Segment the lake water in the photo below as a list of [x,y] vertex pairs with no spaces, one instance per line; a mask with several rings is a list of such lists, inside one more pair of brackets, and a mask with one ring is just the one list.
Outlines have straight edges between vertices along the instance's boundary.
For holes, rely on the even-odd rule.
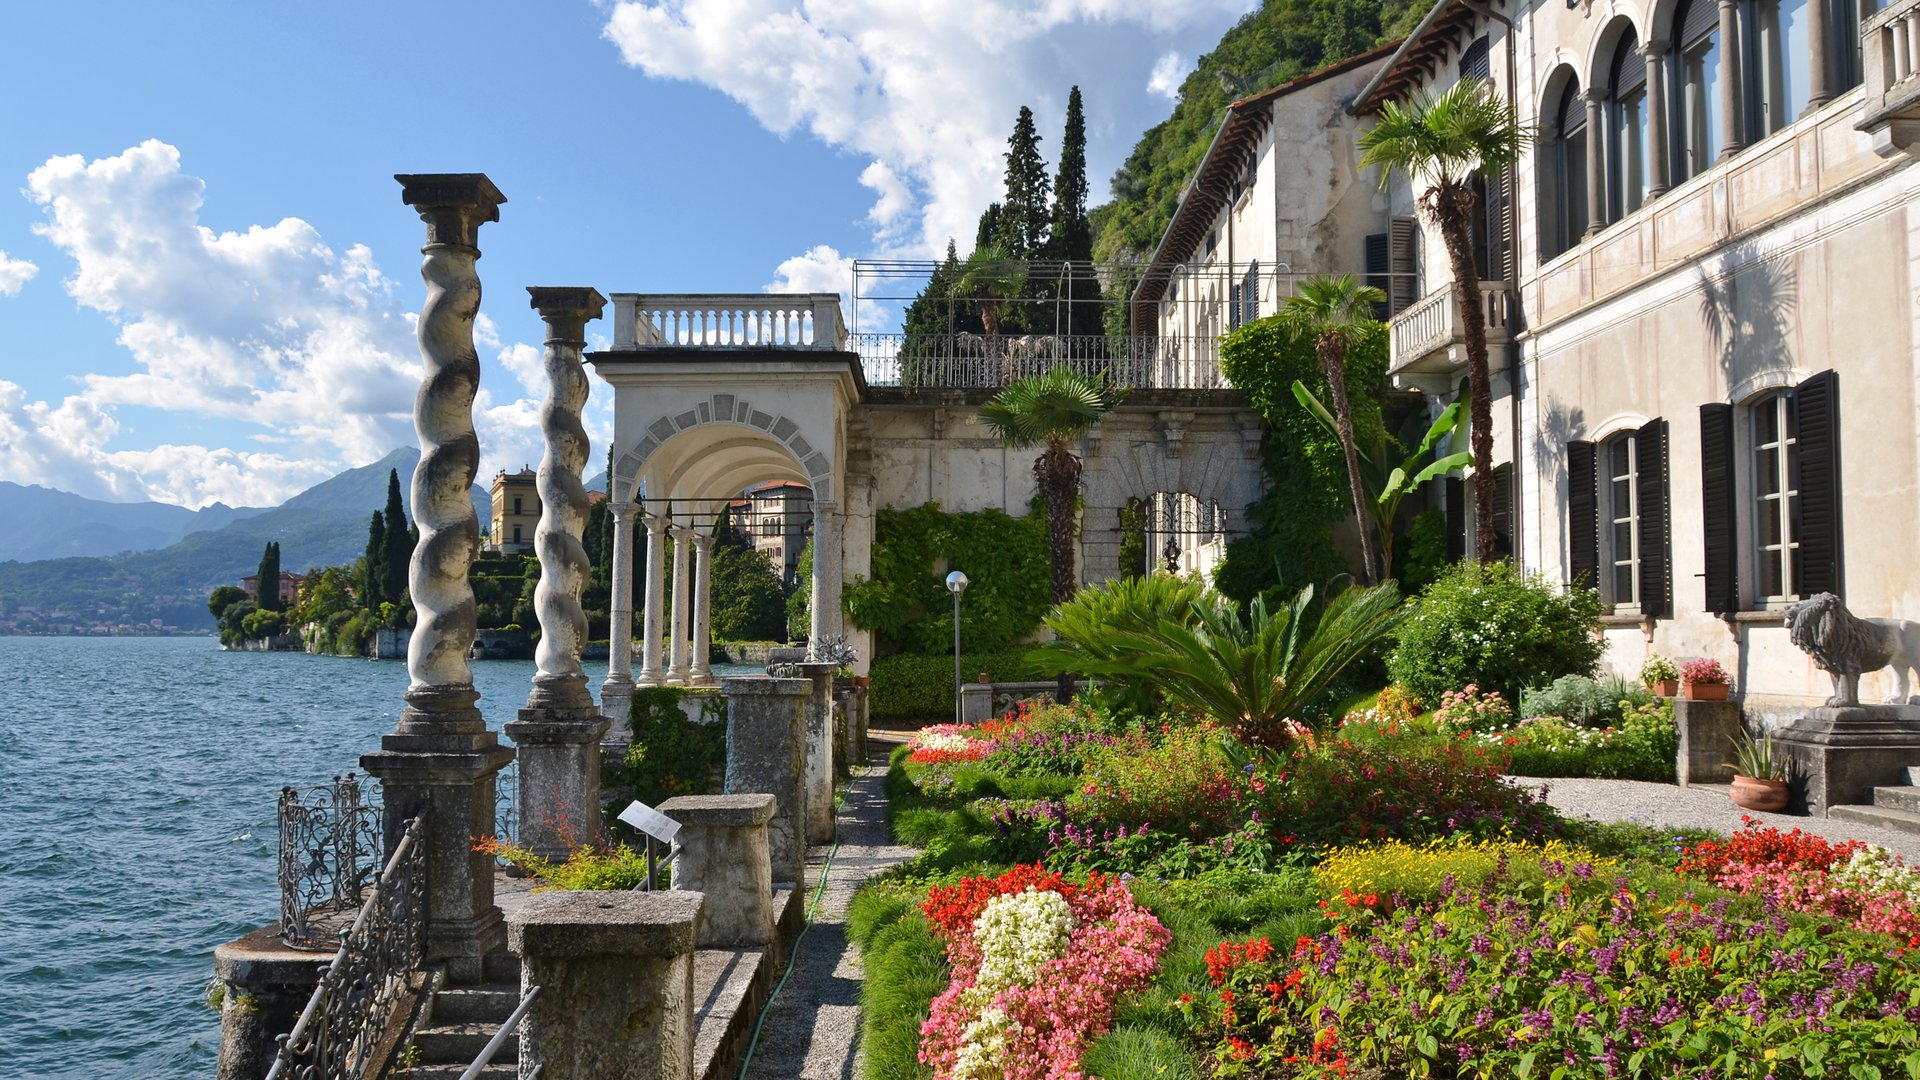
[[[275,796],[282,785],[308,786],[350,769],[393,727],[407,681],[404,663],[287,654],[225,653],[209,638],[0,638],[0,934],[0,1077],[209,1080],[218,1048],[218,1017],[203,1004],[215,946],[277,920]],[[474,663],[480,706],[496,731],[525,702],[534,668],[531,660]],[[599,686],[605,662],[587,667],[591,686]]]

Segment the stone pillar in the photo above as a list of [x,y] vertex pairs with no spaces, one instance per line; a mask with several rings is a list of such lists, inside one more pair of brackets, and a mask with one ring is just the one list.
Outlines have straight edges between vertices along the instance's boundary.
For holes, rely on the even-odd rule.
[[812,504],[813,522],[813,559],[809,656],[817,656],[818,645],[827,638],[839,634],[843,554],[841,542],[841,520],[836,503],[816,501]]
[[831,842],[834,832],[833,809],[833,763],[832,684],[837,665],[829,662],[809,661],[794,665],[811,683],[805,711],[805,785],[807,796],[807,813],[805,819],[805,838],[810,845]]
[[1808,42],[1810,57],[1808,111],[1817,108],[1833,98],[1831,31],[1831,11],[1827,0],[1810,0],[1805,9],[1808,20]]
[[962,684],[960,688],[959,722],[966,724],[978,724],[993,718],[993,688],[990,683],[969,681]]
[[636,684],[644,688],[665,684],[665,672],[662,664],[661,643],[663,638],[665,541],[669,520],[659,516],[648,516],[648,538],[645,605],[643,622],[642,669]]
[[279,1037],[291,1032],[335,954],[291,949],[281,942],[276,924],[220,945],[214,949],[214,971],[222,992],[220,1040],[215,1080],[255,1080],[266,1075],[275,1061]]
[[609,672],[602,688],[602,711],[614,721],[608,736],[608,742],[624,744],[631,741],[628,711],[634,683],[631,671],[633,594],[633,518],[637,508],[633,502],[621,500],[611,503],[614,548],[610,601]]
[[475,601],[467,578],[478,549],[478,527],[469,495],[480,454],[472,423],[472,408],[480,372],[472,331],[480,300],[477,235],[480,224],[496,220],[504,197],[483,174],[398,175],[405,203],[416,208],[428,225],[422,272],[428,290],[417,325],[425,372],[414,415],[423,453],[412,480],[412,506],[421,535],[410,564],[409,586],[419,616],[409,642],[407,705],[379,751],[362,756],[362,768],[384,782],[384,833],[389,850],[397,843],[411,817],[425,814],[427,937],[426,960],[445,964],[453,982],[478,981],[484,955],[504,942],[503,917],[494,902],[492,859],[473,849],[473,838],[494,833],[496,775],[514,756],[481,717],[467,659],[475,631]]
[[803,889],[806,852],[807,789],[804,781],[806,712],[811,683],[804,678],[726,677],[721,683],[728,700],[725,794],[773,794],[776,808],[768,826],[772,881]]
[[542,990],[522,1021],[518,1051],[520,1076],[540,1075],[555,1080],[692,1080],[694,1064],[695,1016],[693,957],[703,904],[702,894],[689,892],[553,891],[531,895],[509,925],[509,944],[522,961],[521,995],[538,985]]
[[1680,786],[1727,784],[1732,772],[1725,766],[1734,761],[1737,743],[1744,731],[1740,705],[1730,701],[1706,701],[1678,698],[1673,701],[1678,740],[1676,756],[1676,779]]
[[1737,0],[1718,0],[1719,32],[1719,79],[1718,94],[1723,127],[1719,159],[1728,158],[1744,147],[1745,128],[1744,119],[1744,89],[1742,78],[1740,23]]
[[1582,96],[1585,104],[1588,139],[1586,170],[1587,176],[1587,210],[1590,221],[1583,235],[1591,237],[1603,231],[1606,223],[1606,177],[1605,163],[1608,141],[1603,109],[1605,94],[1590,87]]
[[696,891],[707,898],[697,942],[701,948],[735,948],[768,944],[773,940],[775,923],[768,827],[775,811],[775,796],[764,794],[674,797],[661,804],[658,811],[682,825],[675,845],[679,853],[672,874],[672,891]]
[[690,621],[690,580],[692,576],[691,541],[692,529],[676,525],[672,531],[675,541],[672,593],[671,632],[671,660],[667,678],[668,684],[683,686],[688,684],[690,673],[689,645]]
[[697,553],[693,587],[694,595],[689,686],[711,686],[718,685],[710,670],[711,622],[711,590],[713,537],[695,532],[692,537]]
[[1671,108],[1668,95],[1666,60],[1668,42],[1654,39],[1641,48],[1641,54],[1646,67],[1648,111],[1649,175],[1648,201],[1668,190],[1671,182],[1670,160],[1671,149],[1668,137],[1668,119]]
[[1829,816],[1833,808],[1875,803],[1875,787],[1908,785],[1908,768],[1920,765],[1920,706],[1899,705],[1818,706],[1772,732],[1774,749],[1792,760],[1790,812],[1805,812],[1817,817]]
[[836,716],[835,724],[836,732],[835,771],[837,777],[849,777],[853,766],[864,760],[864,750],[858,731],[859,698],[865,691],[856,687],[835,690]]
[[589,505],[580,476],[588,455],[588,439],[579,417],[588,394],[588,382],[581,364],[585,323],[600,316],[606,299],[592,288],[529,288],[532,303],[547,325],[545,366],[550,381],[541,414],[546,446],[537,479],[542,514],[534,538],[541,571],[534,604],[541,632],[532,691],[517,720],[504,728],[519,750],[520,843],[543,857],[563,861],[575,847],[599,841],[600,740],[613,722],[595,708],[579,658],[586,638],[586,620],[580,600],[590,568],[581,540]]

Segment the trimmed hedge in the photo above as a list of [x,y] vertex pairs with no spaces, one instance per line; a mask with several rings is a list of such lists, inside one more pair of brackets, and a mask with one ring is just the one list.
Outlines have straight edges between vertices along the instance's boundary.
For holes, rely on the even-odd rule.
[[[873,721],[890,720],[935,721],[950,720],[955,716],[954,665],[951,654],[899,654],[876,660],[871,667],[870,713]],[[962,677],[967,682],[975,681],[983,671],[994,681],[1039,681],[1045,678],[1030,660],[1028,647],[1018,647],[994,652],[962,653]]]

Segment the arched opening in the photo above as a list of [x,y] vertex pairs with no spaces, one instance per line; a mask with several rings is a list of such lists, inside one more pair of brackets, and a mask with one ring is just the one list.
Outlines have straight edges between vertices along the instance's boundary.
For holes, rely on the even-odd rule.
[[1645,200],[1650,180],[1650,148],[1648,142],[1649,102],[1645,59],[1639,50],[1639,39],[1630,24],[1621,31],[1610,64],[1606,114],[1608,129],[1606,163],[1608,220],[1617,221],[1638,209]]
[[1676,16],[1677,42],[1672,61],[1671,127],[1675,149],[1671,166],[1676,183],[1704,173],[1717,158],[1726,125],[1720,104],[1721,54],[1722,47],[1718,9],[1713,0],[1686,0]]
[[1557,88],[1548,91],[1547,125],[1541,141],[1540,240],[1543,261],[1553,259],[1577,244],[1588,226],[1587,156],[1589,149],[1585,103],[1580,94],[1577,76],[1565,68],[1556,78]]

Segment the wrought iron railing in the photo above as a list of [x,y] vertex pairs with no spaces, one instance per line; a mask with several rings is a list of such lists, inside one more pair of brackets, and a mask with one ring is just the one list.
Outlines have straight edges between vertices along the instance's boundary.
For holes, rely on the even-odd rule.
[[495,837],[503,843],[514,842],[518,837],[519,814],[518,757],[495,775]]
[[381,809],[358,777],[350,773],[335,777],[331,784],[306,789],[282,788],[278,806],[279,832],[278,870],[281,906],[281,938],[289,947],[321,950],[336,947],[342,914],[360,907],[362,895],[378,871],[381,840]]
[[292,1031],[280,1039],[275,1061],[265,1080],[362,1080],[377,1073],[382,1037],[423,961],[426,917],[424,817],[410,818],[400,839]]
[[1210,343],[1167,336],[1053,335],[1048,334],[987,336],[963,332],[950,334],[917,335],[865,333],[850,335],[851,348],[860,356],[865,379],[870,386],[933,389],[998,388],[1061,366],[1107,380],[1110,385],[1128,388],[1219,389],[1227,387]]

